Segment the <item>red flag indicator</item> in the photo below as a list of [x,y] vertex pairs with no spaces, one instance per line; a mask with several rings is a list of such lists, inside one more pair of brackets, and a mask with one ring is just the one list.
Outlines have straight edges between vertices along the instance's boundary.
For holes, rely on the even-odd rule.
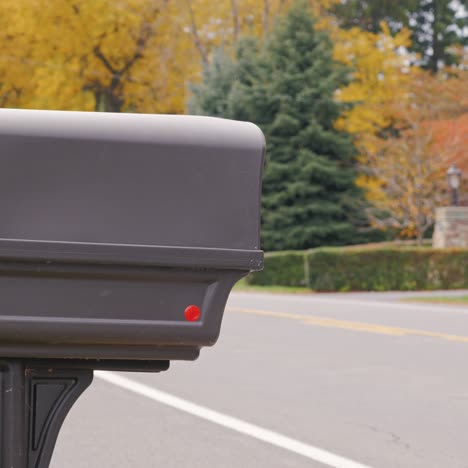
[[199,307],[195,305],[189,305],[185,310],[184,315],[186,320],[189,321],[198,321],[201,315],[201,311]]

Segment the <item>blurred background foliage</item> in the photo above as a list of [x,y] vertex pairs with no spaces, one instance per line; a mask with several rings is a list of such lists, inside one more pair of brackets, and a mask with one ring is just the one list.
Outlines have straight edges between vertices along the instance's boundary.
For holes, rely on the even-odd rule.
[[466,0],[300,0],[99,0],[2,0],[0,7],[0,107],[118,112],[191,113],[249,120],[259,125],[267,136],[268,147],[263,202],[263,245],[267,250],[302,249],[324,245],[343,245],[401,236],[422,240],[433,228],[435,207],[449,203],[444,172],[453,161],[467,174],[468,94],[468,17]]

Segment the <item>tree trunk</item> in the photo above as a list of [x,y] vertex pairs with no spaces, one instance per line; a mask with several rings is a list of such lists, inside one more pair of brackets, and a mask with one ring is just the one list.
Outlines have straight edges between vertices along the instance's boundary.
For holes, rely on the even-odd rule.
[[423,236],[423,232],[422,232],[418,230],[417,237],[417,244],[418,246],[422,246],[423,245],[423,241],[424,237]]
[[118,113],[122,112],[122,108],[124,102],[122,98],[110,89],[95,91],[95,112],[109,112]]
[[112,112],[119,113],[122,111],[123,101],[120,96],[116,95],[115,93],[109,92],[109,93],[105,95],[104,104],[104,112]]

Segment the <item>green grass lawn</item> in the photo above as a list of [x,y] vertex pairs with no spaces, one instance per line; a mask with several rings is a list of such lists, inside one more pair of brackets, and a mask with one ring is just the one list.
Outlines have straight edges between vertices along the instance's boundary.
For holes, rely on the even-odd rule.
[[305,293],[309,294],[313,292],[306,287],[272,286],[266,286],[248,285],[243,277],[234,287],[235,291],[259,292],[280,293]]
[[427,296],[408,298],[404,301],[411,301],[431,303],[436,303],[459,304],[464,304],[468,305],[468,295],[460,296],[455,297],[451,296],[433,296],[435,297]]

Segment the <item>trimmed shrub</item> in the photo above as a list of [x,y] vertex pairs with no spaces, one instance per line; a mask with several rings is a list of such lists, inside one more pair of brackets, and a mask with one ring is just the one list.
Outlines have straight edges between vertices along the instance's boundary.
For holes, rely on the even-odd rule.
[[348,248],[321,248],[311,250],[306,254],[309,280],[308,284],[311,289],[318,291],[360,291],[418,290],[453,289],[468,287],[468,249],[440,249],[409,247],[360,248],[352,247]]
[[282,252],[265,253],[265,266],[263,271],[249,275],[246,279],[247,283],[253,285],[262,285],[291,286],[307,286],[305,271],[305,251],[286,251]]
[[428,281],[432,289],[459,289],[468,287],[468,249],[433,249],[431,257],[431,267],[428,272]]

